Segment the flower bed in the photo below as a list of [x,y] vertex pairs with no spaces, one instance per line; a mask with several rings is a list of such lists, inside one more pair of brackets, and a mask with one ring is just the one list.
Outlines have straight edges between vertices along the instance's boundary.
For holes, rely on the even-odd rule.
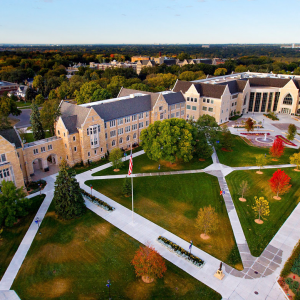
[[[264,133],[240,133],[241,135],[252,136],[263,136],[266,134]],[[270,133],[265,133],[268,135],[270,135]]]
[[[233,128],[245,128],[245,125],[232,125]],[[260,129],[265,127],[261,126],[263,125],[254,125],[253,128],[260,128]]]
[[113,211],[116,209],[105,202],[94,196],[82,189],[81,190],[83,196],[93,203],[104,209],[108,211]]
[[42,180],[34,181],[30,182],[27,186],[27,190],[29,194],[32,194],[37,192],[41,190],[45,187],[47,183],[46,181],[41,179]]
[[296,146],[296,145],[281,135],[276,135],[276,137],[280,139],[286,144],[292,146]]
[[264,114],[264,116],[268,118],[274,120],[272,121],[277,121],[280,119],[275,116],[271,114]]
[[166,238],[159,236],[158,239],[159,242],[165,246],[170,250],[174,251],[175,253],[189,261],[195,265],[199,267],[201,267],[204,265],[204,261],[200,259],[200,258],[189,253],[189,252],[178,245],[172,242]]

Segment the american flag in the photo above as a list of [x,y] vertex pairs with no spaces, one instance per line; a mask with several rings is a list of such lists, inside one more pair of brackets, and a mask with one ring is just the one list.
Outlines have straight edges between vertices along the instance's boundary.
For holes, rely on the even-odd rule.
[[132,173],[133,164],[132,153],[132,149],[131,151],[130,160],[129,164],[129,168],[128,175],[130,176]]

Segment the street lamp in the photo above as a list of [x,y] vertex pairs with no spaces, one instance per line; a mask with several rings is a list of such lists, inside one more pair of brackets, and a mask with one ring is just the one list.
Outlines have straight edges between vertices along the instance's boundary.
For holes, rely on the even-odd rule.
[[40,192],[40,196],[41,194],[41,184],[38,184]]
[[110,280],[107,280],[106,288],[107,286],[109,290],[109,300],[111,300],[110,287],[111,285]]

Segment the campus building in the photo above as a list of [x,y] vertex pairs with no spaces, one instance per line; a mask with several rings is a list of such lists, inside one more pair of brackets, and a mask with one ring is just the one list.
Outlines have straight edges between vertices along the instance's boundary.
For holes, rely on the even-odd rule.
[[81,162],[86,163],[103,158],[107,152],[117,147],[124,149],[130,148],[132,144],[140,144],[140,132],[156,121],[172,118],[192,119],[196,120],[202,115],[207,114],[213,116],[219,124],[227,122],[231,116],[237,113],[254,113],[272,111],[283,114],[293,114],[300,113],[299,95],[300,83],[300,76],[280,75],[246,72],[237,74],[208,78],[191,82],[176,81],[173,90],[158,93],[154,93],[121,88],[117,98],[77,105],[62,101],[60,105],[61,114],[55,124],[55,136],[30,143],[24,143],[15,129],[0,131],[0,180],[11,180],[19,187],[41,172],[56,171],[62,159],[66,159],[70,167]]

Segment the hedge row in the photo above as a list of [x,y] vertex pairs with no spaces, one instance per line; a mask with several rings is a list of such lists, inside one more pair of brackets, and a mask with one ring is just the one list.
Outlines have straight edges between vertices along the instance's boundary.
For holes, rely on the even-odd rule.
[[201,267],[204,263],[204,261],[200,259],[200,258],[189,253],[189,252],[178,245],[172,242],[166,238],[161,236],[159,236],[158,239],[158,241],[181,256],[187,259],[195,265],[199,267]]
[[281,272],[280,276],[284,277],[288,276],[291,272],[294,264],[294,262],[298,260],[300,255],[300,244],[298,241],[298,243],[295,247],[292,254],[285,264]]
[[82,189],[81,190],[82,194],[91,201],[101,207],[108,211],[113,211],[116,209],[105,202],[94,196]]

